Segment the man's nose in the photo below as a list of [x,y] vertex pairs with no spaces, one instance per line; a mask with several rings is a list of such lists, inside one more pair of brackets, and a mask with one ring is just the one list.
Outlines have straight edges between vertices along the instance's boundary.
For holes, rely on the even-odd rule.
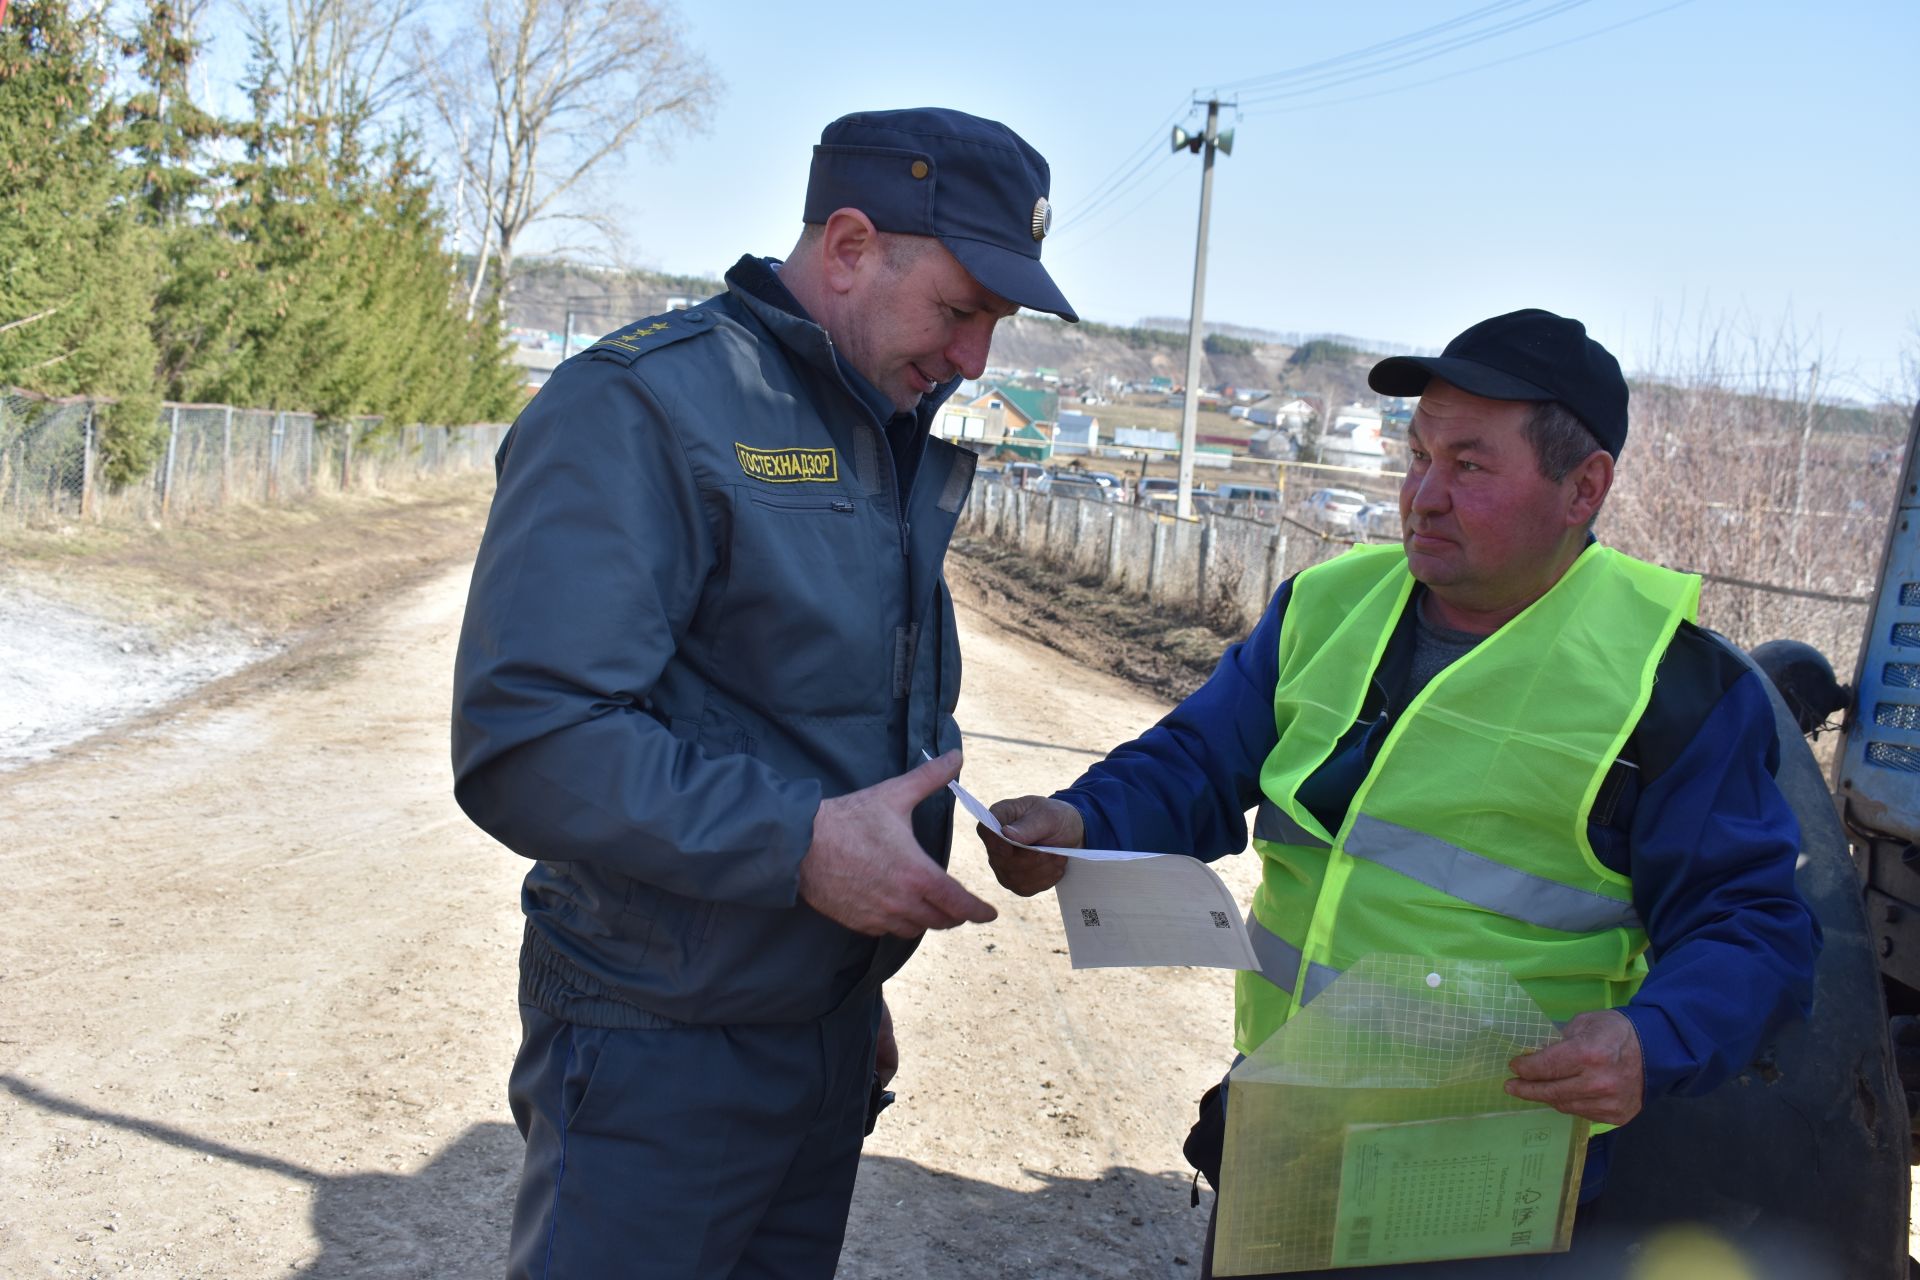
[[1450,495],[1440,467],[1430,465],[1419,477],[1412,491],[1409,503],[1410,510],[1417,513],[1436,514],[1444,512],[1450,506]]
[[984,374],[995,323],[992,318],[971,317],[958,328],[944,355],[968,379],[978,379]]

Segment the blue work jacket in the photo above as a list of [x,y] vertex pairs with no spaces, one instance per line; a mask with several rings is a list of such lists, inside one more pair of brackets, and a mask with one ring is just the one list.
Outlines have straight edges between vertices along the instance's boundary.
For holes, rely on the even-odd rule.
[[[1761,677],[1717,636],[1683,622],[1660,662],[1650,702],[1595,799],[1587,829],[1597,858],[1632,881],[1633,905],[1648,934],[1649,976],[1623,1011],[1640,1037],[1647,1098],[1702,1093],[1740,1072],[1780,1021],[1809,1009],[1820,930],[1794,883],[1800,828],[1773,777],[1780,758],[1773,711]],[[1088,846],[1189,853],[1209,861],[1247,847],[1246,812],[1262,802],[1259,774],[1278,737],[1273,707],[1281,629],[1292,588],[1283,584],[1248,639],[1229,648],[1207,683],[1140,737],[1116,749],[1058,795],[1082,813]],[[1300,798],[1330,830],[1337,829],[1404,703],[1417,608],[1408,607],[1382,655],[1360,714],[1326,761],[1301,787]],[[1604,1178],[1609,1143],[1596,1139],[1582,1196],[1598,1191]]]

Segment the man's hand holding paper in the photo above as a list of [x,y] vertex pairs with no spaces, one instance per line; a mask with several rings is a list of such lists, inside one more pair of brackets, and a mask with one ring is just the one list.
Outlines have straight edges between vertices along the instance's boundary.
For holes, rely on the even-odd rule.
[[997,879],[1011,891],[1026,897],[1054,888],[1074,968],[1126,965],[1202,965],[1246,970],[1258,967],[1240,908],[1218,874],[1197,858],[1131,850],[1086,848],[1083,819],[1076,808],[1053,797],[1025,796],[985,806],[955,781],[948,783],[964,809],[975,817]]
[[1083,822],[1077,808],[1057,799],[1031,795],[995,802],[991,807],[992,816],[1002,825],[999,832],[982,822],[976,829],[986,848],[993,871],[1002,886],[1019,895],[1029,897],[1054,887],[1066,873],[1068,861],[1064,856],[1022,846],[1082,847],[1084,836]]
[[1507,1081],[1506,1091],[1513,1096],[1549,1105],[1562,1112],[1611,1125],[1624,1124],[1638,1114],[1643,1102],[1644,1070],[1639,1040],[1630,1018],[1615,1009],[1581,1013],[1568,1022],[1563,1039],[1534,1053],[1514,1058],[1508,1065],[1518,1078]]

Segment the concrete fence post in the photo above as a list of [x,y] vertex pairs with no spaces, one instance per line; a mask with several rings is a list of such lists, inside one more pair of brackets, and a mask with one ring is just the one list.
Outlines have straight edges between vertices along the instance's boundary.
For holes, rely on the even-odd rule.
[[89,401],[83,423],[83,447],[81,489],[81,516],[84,520],[94,514],[94,479],[96,450],[95,433],[95,418],[93,405]]
[[1164,570],[1165,545],[1168,526],[1164,520],[1156,519],[1153,526],[1151,546],[1149,555],[1146,588],[1146,598],[1149,603],[1156,603],[1158,594],[1163,593],[1162,577]]
[[1103,583],[1110,587],[1119,585],[1120,571],[1120,550],[1122,534],[1122,515],[1118,509],[1108,508],[1107,541]]
[[224,507],[230,500],[232,461],[232,438],[233,406],[224,406],[222,437],[222,454],[220,486],[220,501]]
[[278,473],[284,433],[284,412],[276,411],[273,418],[269,434],[266,485],[266,500],[270,502],[276,498],[278,490]]
[[164,521],[170,512],[175,483],[175,466],[179,420],[179,406],[172,406],[169,411],[169,434],[162,477],[161,516]]
[[1204,618],[1208,603],[1208,577],[1214,556],[1215,532],[1214,520],[1210,516],[1203,518],[1200,529],[1200,541],[1195,582],[1195,608]]

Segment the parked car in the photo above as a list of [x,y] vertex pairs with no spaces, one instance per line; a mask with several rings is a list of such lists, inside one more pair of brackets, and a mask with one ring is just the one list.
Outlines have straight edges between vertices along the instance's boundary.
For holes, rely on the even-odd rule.
[[1354,532],[1354,517],[1369,501],[1366,495],[1352,490],[1336,488],[1323,488],[1313,492],[1304,503],[1304,514],[1307,521],[1330,531]]
[[1177,479],[1170,477],[1150,477],[1142,477],[1136,484],[1136,501],[1143,504],[1172,506],[1176,499],[1178,484]]
[[1054,497],[1066,497],[1103,502],[1117,501],[1115,492],[1084,474],[1065,472],[1053,474],[1046,490]]
[[[1171,513],[1177,508],[1178,480],[1171,477],[1144,477],[1138,483],[1138,502],[1151,510]],[[1190,489],[1194,514],[1205,514],[1216,509],[1218,495],[1213,489],[1197,484]]]
[[1113,499],[1117,501],[1124,500],[1125,484],[1121,477],[1111,472],[1099,471],[1087,471],[1080,474],[1101,484],[1109,490]]
[[1031,488],[1047,475],[1046,469],[1037,463],[1016,461],[1006,463],[1002,470],[1001,477],[1004,483],[1017,488]]
[[1281,507],[1281,495],[1274,487],[1223,481],[1217,488],[1216,497],[1210,509],[1223,513],[1270,521],[1278,515]]
[[1354,533],[1366,540],[1376,542],[1400,542],[1403,537],[1403,529],[1397,501],[1386,501],[1377,499],[1368,502],[1353,518]]

